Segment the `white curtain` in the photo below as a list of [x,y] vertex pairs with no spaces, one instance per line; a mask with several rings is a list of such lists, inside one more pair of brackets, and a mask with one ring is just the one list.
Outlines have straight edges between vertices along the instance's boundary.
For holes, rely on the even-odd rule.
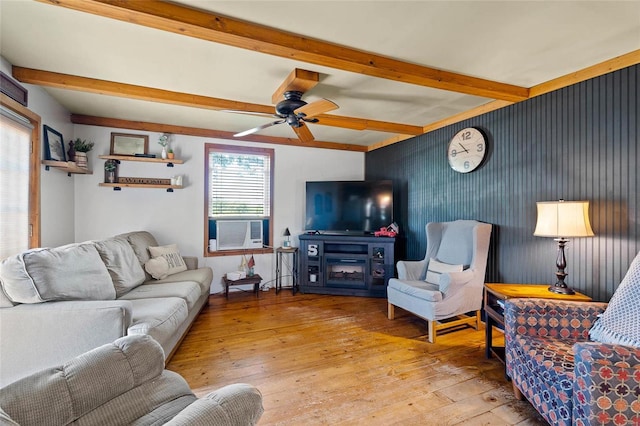
[[28,120],[2,107],[0,111],[0,260],[25,250],[29,247],[29,175],[32,127]]

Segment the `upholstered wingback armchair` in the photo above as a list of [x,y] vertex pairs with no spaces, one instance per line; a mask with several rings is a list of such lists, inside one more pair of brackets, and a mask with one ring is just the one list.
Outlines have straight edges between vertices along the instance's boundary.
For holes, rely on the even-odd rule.
[[[395,307],[400,307],[428,321],[429,342],[435,342],[437,331],[465,324],[473,325],[477,330],[480,320],[480,310],[482,306],[483,289],[492,225],[472,220],[458,220],[453,222],[430,223],[426,225],[427,243],[425,258],[420,261],[401,261],[397,262],[398,278],[390,278],[387,290],[388,300],[388,319],[395,319]],[[454,318],[446,323],[440,321]]]
[[542,299],[507,299],[505,303],[505,337],[507,374],[511,378],[516,396],[521,400],[524,395],[550,424],[572,426],[612,424],[617,425],[640,425],[640,307],[640,253],[638,255],[608,304],[599,302],[578,302]]

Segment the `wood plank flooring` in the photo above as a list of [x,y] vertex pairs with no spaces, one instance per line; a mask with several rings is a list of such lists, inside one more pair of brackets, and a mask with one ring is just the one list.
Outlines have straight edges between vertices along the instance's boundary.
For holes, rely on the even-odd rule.
[[228,302],[223,295],[212,295],[208,306],[203,310],[167,367],[183,376],[197,395],[201,396],[226,384],[241,382],[253,384],[262,392],[265,412],[258,425],[546,425],[544,421],[527,402],[516,401],[504,374],[504,366],[497,360],[484,358],[484,331],[467,328],[438,336],[435,344],[428,344],[426,322],[399,309],[395,321],[386,318],[386,299],[304,294],[293,295],[286,289],[276,295],[274,289],[260,293],[258,299],[251,292],[231,292]]

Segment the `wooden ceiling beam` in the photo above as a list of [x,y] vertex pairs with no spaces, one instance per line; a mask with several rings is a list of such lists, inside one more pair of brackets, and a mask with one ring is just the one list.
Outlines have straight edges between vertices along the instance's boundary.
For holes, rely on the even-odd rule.
[[199,137],[246,141],[284,145],[349,151],[356,152],[367,152],[367,147],[362,145],[358,145],[314,140],[306,143],[294,138],[277,137],[254,134],[236,138],[233,132],[156,123],[126,120],[122,119],[99,117],[76,114],[71,114],[71,122],[75,124],[79,124],[115,128],[119,128],[142,131],[177,134]]
[[464,75],[419,65],[333,43],[307,37],[209,12],[159,0],[37,0],[42,2],[135,24],[258,52],[328,67],[406,83],[490,98],[516,102],[529,98],[529,88],[522,87]]
[[[42,86],[93,93],[160,103],[215,110],[233,110],[262,113],[271,115],[275,113],[274,106],[242,102],[172,91],[95,79],[34,69],[13,66],[12,71],[13,77],[24,83],[33,84]],[[405,133],[417,135],[423,132],[421,126],[410,125],[326,114],[316,116],[320,121],[316,124],[358,130],[372,130],[391,133]]]

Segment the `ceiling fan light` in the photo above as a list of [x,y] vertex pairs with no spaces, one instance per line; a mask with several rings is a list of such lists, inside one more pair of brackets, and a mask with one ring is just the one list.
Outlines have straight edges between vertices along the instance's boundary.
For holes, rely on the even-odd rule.
[[286,119],[287,124],[288,124],[293,127],[299,127],[302,125],[300,121],[296,115],[295,114],[291,114],[287,116]]

